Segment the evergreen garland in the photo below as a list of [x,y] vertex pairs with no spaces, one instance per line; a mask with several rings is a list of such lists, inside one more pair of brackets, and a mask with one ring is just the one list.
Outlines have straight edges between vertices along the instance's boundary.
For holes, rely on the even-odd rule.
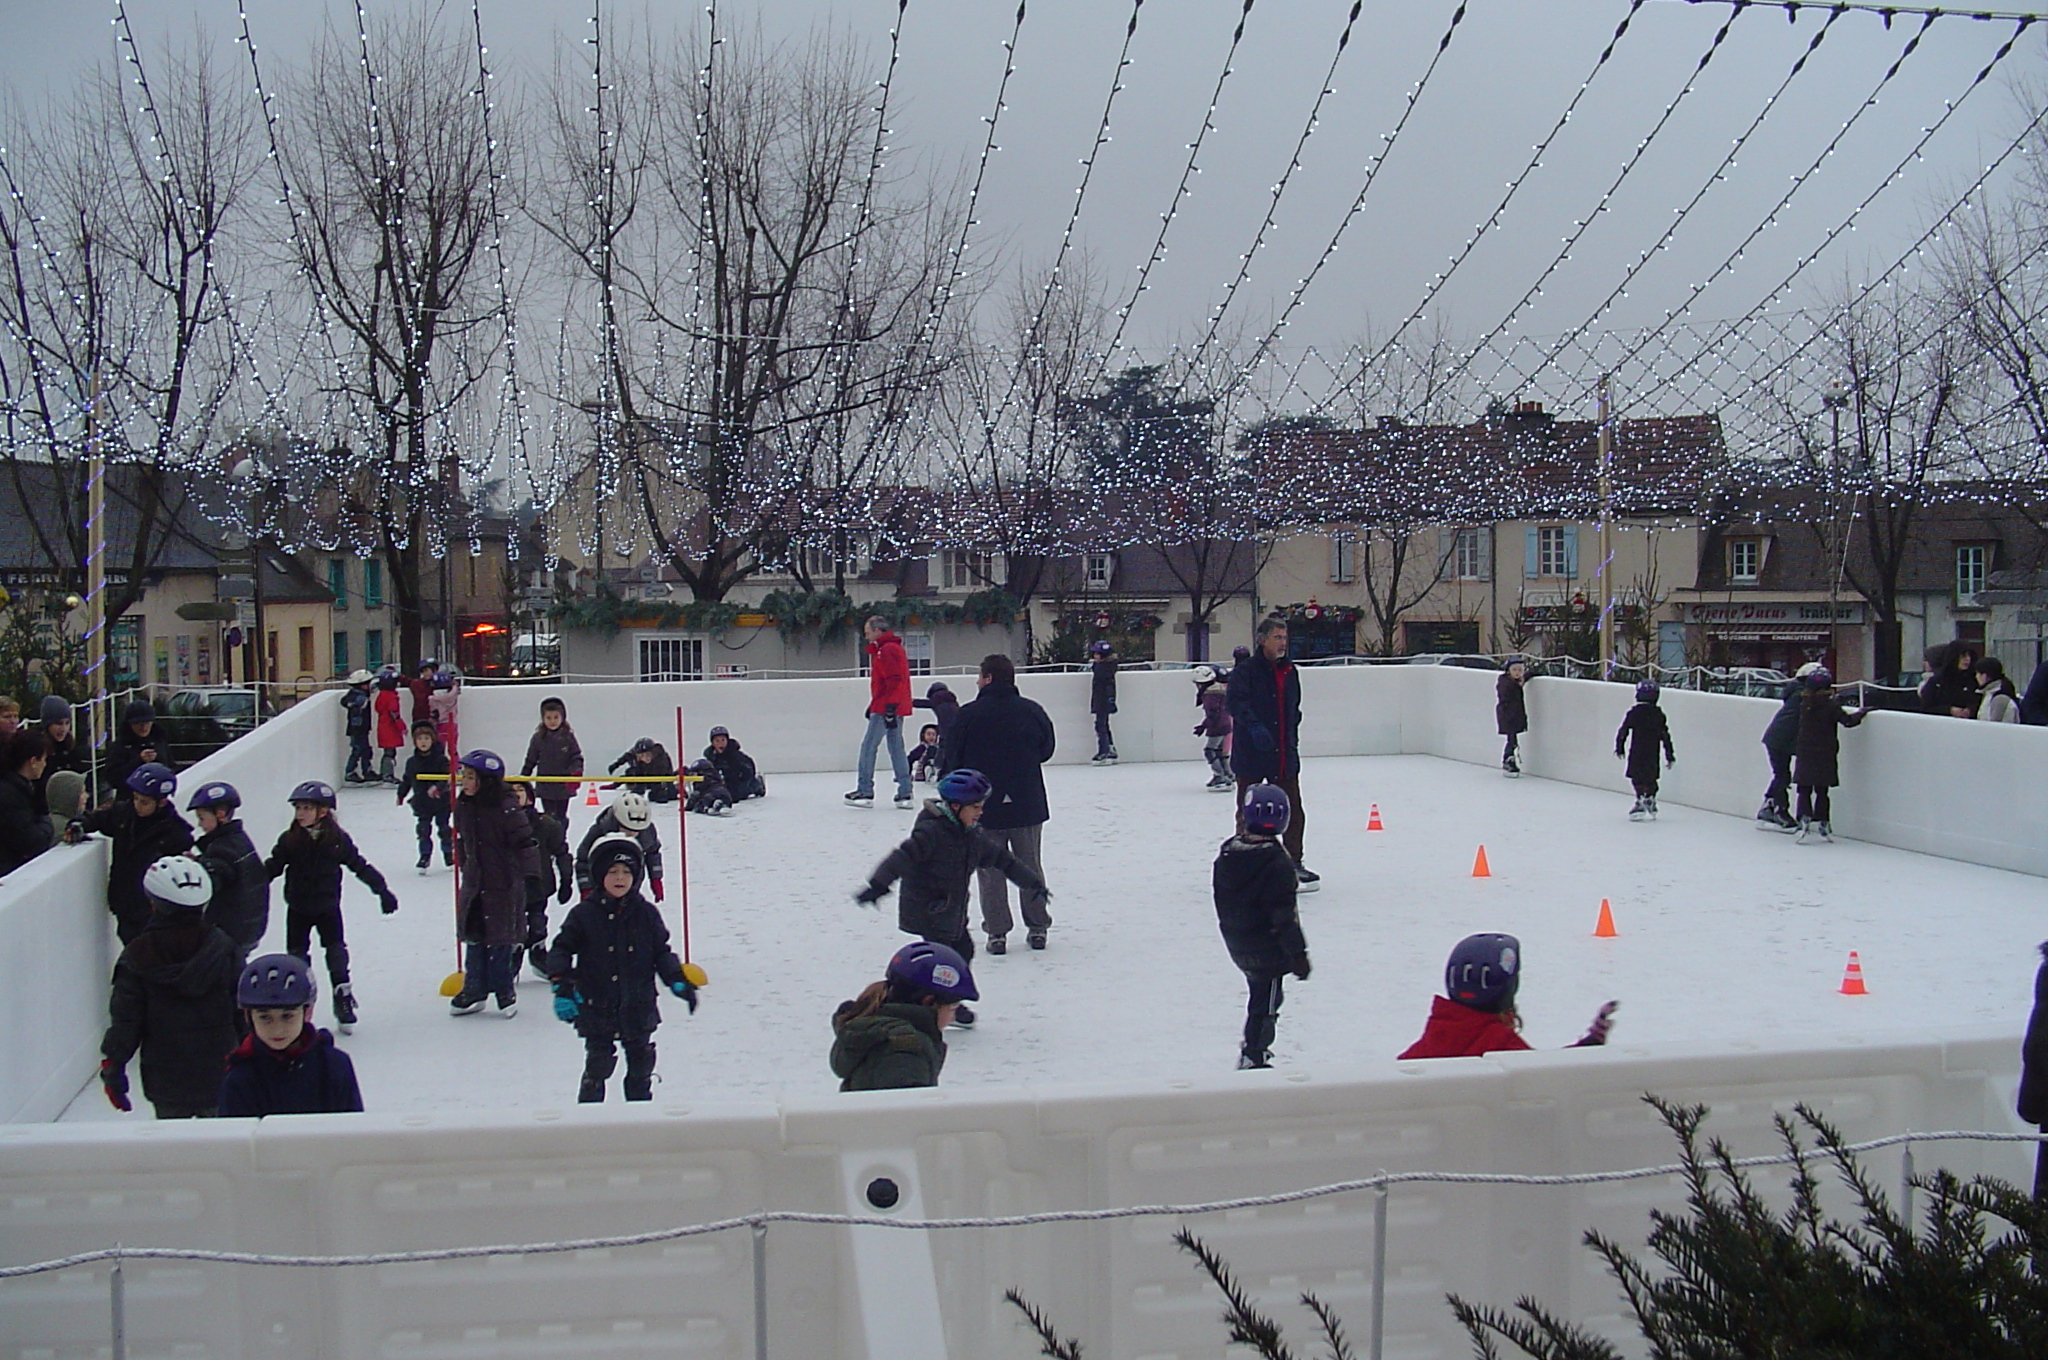
[[721,601],[693,601],[665,604],[626,599],[605,585],[589,596],[559,601],[549,613],[563,626],[615,636],[622,628],[685,628],[717,634],[738,626],[742,615],[765,615],[787,642],[811,635],[826,645],[843,639],[870,616],[880,616],[898,631],[907,626],[969,624],[978,628],[1006,625],[1016,620],[1020,607],[1014,598],[1000,588],[976,592],[956,602],[927,597],[898,597],[859,603],[837,590],[813,591],[778,590],[768,593],[757,606]]

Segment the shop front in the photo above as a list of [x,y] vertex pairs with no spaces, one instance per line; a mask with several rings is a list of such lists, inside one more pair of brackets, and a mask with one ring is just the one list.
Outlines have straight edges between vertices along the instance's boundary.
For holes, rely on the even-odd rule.
[[1821,660],[1842,680],[1860,678],[1843,672],[1844,657],[1854,661],[1863,654],[1858,638],[1866,620],[1863,603],[1836,603],[1831,624],[1829,603],[1825,601],[1762,601],[1723,603],[1691,603],[1684,608],[1690,652],[1712,667],[1768,668],[1791,674],[1808,661]]

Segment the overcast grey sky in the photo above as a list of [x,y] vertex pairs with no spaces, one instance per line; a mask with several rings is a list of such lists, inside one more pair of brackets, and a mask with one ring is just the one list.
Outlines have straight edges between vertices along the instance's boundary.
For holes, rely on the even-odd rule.
[[[1347,235],[1281,341],[1283,361],[1310,345],[1338,351],[1370,326],[1381,333],[1414,310],[1433,278],[1487,216],[1592,67],[1629,0],[1475,0]],[[1256,0],[1190,195],[1129,331],[1141,354],[1198,335],[1251,240],[1332,55],[1350,0]],[[1469,339],[1492,330],[1550,262],[1687,80],[1731,7],[1649,0],[1542,165],[1437,301],[1452,330]],[[1737,19],[1697,87],[1515,330],[1544,337],[1578,329],[1748,124],[1824,20],[1756,6]],[[1242,0],[1152,0],[1144,4],[1110,135],[1081,216],[1079,240],[1110,290],[1127,294],[1146,258],[1214,86]],[[980,216],[986,236],[1028,261],[1052,258],[1115,70],[1130,0],[1031,0]],[[1368,0],[1316,131],[1233,313],[1259,332],[1333,235],[1450,21],[1454,0]],[[1848,117],[1920,24],[1844,15],[1734,168],[1600,325],[1626,329],[1656,322],[1723,260]],[[1701,320],[1744,314],[1877,185],[2014,29],[2011,24],[1941,18],[1875,107],[1770,231],[1692,309]],[[891,138],[901,153],[970,162],[977,153],[1016,6],[1012,0],[909,0]],[[2022,126],[2010,79],[2040,72],[2040,38],[2031,37],[1781,306],[1805,303],[1822,283],[1890,264]],[[22,99],[61,98],[81,68],[113,57],[112,0],[1,0],[0,75]],[[542,78],[557,46],[585,35],[590,4],[558,0],[481,0],[486,37],[505,80]],[[830,21],[885,51],[895,0],[726,0],[720,23],[760,21],[773,33]],[[265,60],[289,62],[324,21],[354,30],[347,0],[245,0]],[[225,40],[238,29],[236,0],[130,0],[129,12],[146,42],[197,22]],[[661,24],[698,20],[702,3],[618,7]],[[364,0],[372,14],[413,0]],[[450,0],[448,9],[467,23],[468,0]]]

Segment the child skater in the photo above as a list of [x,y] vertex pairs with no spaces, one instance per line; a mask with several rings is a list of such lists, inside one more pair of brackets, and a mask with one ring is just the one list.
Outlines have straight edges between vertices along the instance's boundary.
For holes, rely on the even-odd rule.
[[1818,662],[1807,662],[1781,692],[1780,708],[1773,716],[1761,739],[1771,764],[1772,776],[1756,818],[1759,829],[1787,832],[1796,831],[1798,824],[1789,807],[1793,762],[1797,741],[1799,718],[1805,692],[1804,677],[1820,667]]
[[458,916],[464,948],[464,982],[449,1006],[452,1016],[465,1016],[479,1013],[493,995],[501,1018],[510,1019],[517,1013],[515,950],[527,938],[527,883],[541,879],[543,871],[531,824],[505,783],[506,765],[496,753],[478,747],[461,755],[461,793],[452,815],[461,852],[458,874]]
[[[560,697],[550,696],[542,701],[540,724],[531,736],[521,771],[521,775],[578,776],[584,774],[584,759],[580,744],[566,718],[566,705]],[[569,824],[569,807],[580,785],[572,783],[545,783],[538,786],[537,799],[545,810],[566,828]]]
[[192,846],[192,827],[178,813],[171,801],[176,789],[176,777],[168,767],[152,762],[136,766],[124,779],[125,797],[68,824],[65,840],[72,845],[94,832],[106,835],[111,843],[106,895],[121,944],[126,945],[139,936],[151,918],[152,908],[141,881],[148,867],[162,857],[181,854]]
[[697,760],[689,770],[694,779],[685,807],[688,812],[716,816],[731,816],[733,811],[733,798],[718,765],[708,757]]
[[547,902],[552,893],[560,904],[568,904],[575,892],[574,865],[568,850],[565,829],[533,801],[531,785],[522,781],[508,781],[516,805],[527,817],[542,866],[541,877],[526,882],[526,931],[521,951],[515,951],[514,972],[518,967],[517,952],[524,952],[538,977],[547,978],[543,956],[548,943]]
[[908,757],[914,782],[921,783],[931,782],[940,773],[942,756],[940,727],[934,723],[927,723],[920,728],[918,743],[910,752]]
[[1627,759],[1626,772],[1636,794],[1636,801],[1630,812],[1631,821],[1654,820],[1658,813],[1656,798],[1659,786],[1658,747],[1662,747],[1667,767],[1676,763],[1667,718],[1658,704],[1659,687],[1654,680],[1644,679],[1635,687],[1636,702],[1625,717],[1615,739],[1615,756]]
[[1525,687],[1527,678],[1526,662],[1521,657],[1510,657],[1496,684],[1496,718],[1497,732],[1505,737],[1502,760],[1503,773],[1509,777],[1519,777],[1521,770],[1519,755],[1519,738],[1528,728]]
[[579,1103],[600,1103],[622,1048],[625,1057],[624,1098],[629,1102],[650,1100],[656,1053],[653,1035],[661,1020],[656,991],[657,979],[695,1014],[702,973],[677,959],[659,910],[638,892],[642,867],[640,847],[630,835],[612,835],[592,847],[591,861],[598,885],[571,909],[548,955],[556,1017],[575,1026],[586,1047],[586,1061],[578,1093]]
[[234,995],[239,956],[232,940],[203,918],[214,889],[203,867],[182,854],[154,861],[143,876],[143,888],[153,908],[147,927],[122,950],[114,971],[100,1077],[109,1102],[123,1113],[131,1111],[126,1064],[140,1050],[143,1088],[159,1119],[210,1118],[216,1113],[222,1063],[238,1039]]
[[1859,726],[1869,709],[1845,711],[1833,693],[1831,672],[1823,666],[1817,666],[1804,677],[1805,691],[1800,715],[1793,771],[1797,790],[1798,843],[1804,844],[1813,836],[1824,842],[1832,841],[1830,790],[1839,783],[1839,728]]
[[961,707],[960,702],[948,685],[941,681],[935,681],[928,687],[925,697],[913,700],[913,707],[932,711],[938,734],[935,743],[937,749],[934,755],[934,778],[945,769],[944,751]]
[[351,1060],[333,1044],[332,1035],[311,1025],[316,986],[308,966],[290,954],[272,954],[253,959],[242,970],[235,997],[249,1028],[248,1036],[228,1055],[226,1075],[219,1082],[219,1114],[220,1118],[363,1111],[363,1103]]
[[444,667],[436,670],[432,678],[432,687],[428,702],[433,724],[442,744],[450,749],[456,745],[457,713],[461,692],[461,678],[459,673],[449,668]]
[[661,840],[654,825],[650,801],[643,795],[628,788],[618,794],[611,806],[601,811],[578,847],[574,864],[578,895],[587,895],[596,886],[590,863],[591,850],[602,837],[622,832],[635,838],[642,850],[642,874],[657,904],[664,900]]
[[724,726],[714,726],[710,731],[703,757],[715,765],[732,803],[765,796],[765,780],[760,774],[754,761]]
[[334,815],[336,796],[332,787],[321,781],[305,781],[292,790],[293,824],[281,834],[264,868],[270,881],[283,876],[287,917],[286,952],[310,963],[311,935],[319,931],[333,993],[332,1005],[339,1032],[351,1033],[358,1014],[350,980],[349,957],[341,909],[342,871],[346,868],[377,896],[383,915],[395,914],[400,904],[377,868],[368,862]]
[[651,802],[663,803],[676,801],[678,796],[675,781],[677,771],[673,760],[662,744],[651,737],[643,736],[627,751],[609,765],[608,772],[614,775],[627,774],[638,777],[665,777],[668,783],[635,783],[630,787]]
[[[397,801],[402,807],[409,799],[415,819],[419,853],[416,868],[425,875],[431,862],[434,838],[437,832],[444,865],[453,866],[454,856],[450,819],[453,794],[448,776],[452,765],[433,722],[416,723],[412,731],[413,748],[398,784]],[[421,778],[428,775],[445,776],[440,779]]]
[[[972,769],[957,769],[940,778],[936,798],[927,800],[907,839],[883,859],[854,898],[863,906],[874,906],[900,878],[903,884],[899,905],[899,930],[953,950],[964,960],[971,960],[974,948],[968,925],[968,886],[976,870],[993,867],[1024,889],[1050,897],[1042,881],[1003,847],[975,829],[992,788],[986,776]],[[975,1013],[962,1003],[953,1022],[964,1029],[974,1025]]]
[[1203,720],[1193,729],[1194,735],[1205,736],[1204,757],[1211,772],[1206,788],[1212,791],[1235,789],[1235,780],[1229,769],[1226,745],[1233,726],[1228,707],[1226,682],[1212,666],[1201,665],[1194,668],[1192,674],[1196,689],[1195,702],[1203,710]]
[[854,999],[841,1003],[832,1017],[834,1036],[829,1062],[843,1092],[936,1086],[948,1051],[942,1032],[954,1019],[961,1003],[979,999],[967,962],[945,945],[917,941],[903,946],[890,960],[883,980],[869,985]]
[[[1495,1051],[1528,1050],[1531,1046],[1520,1035],[1522,1020],[1514,1004],[1521,974],[1521,949],[1516,937],[1498,932],[1468,936],[1453,949],[1445,970],[1445,995],[1434,998],[1429,1018],[1421,1038],[1399,1055],[1399,1060],[1483,1055]],[[1601,1006],[1586,1034],[1570,1047],[1604,1046],[1619,1002],[1610,1000]]]
[[268,929],[270,907],[269,878],[262,859],[238,817],[240,794],[231,783],[210,780],[193,794],[186,809],[196,818],[201,831],[191,852],[208,871],[213,894],[205,913],[207,923],[221,929],[236,944],[238,961],[247,959]]
[[1269,782],[1251,788],[1242,811],[1243,831],[1222,844],[1212,870],[1213,895],[1220,930],[1233,962],[1244,974],[1249,992],[1238,1069],[1269,1068],[1286,974],[1304,981],[1310,976],[1310,961],[1297,910],[1298,881],[1292,858],[1277,838],[1285,831],[1292,810],[1285,791]]
[[340,702],[344,710],[345,731],[349,744],[349,752],[344,777],[346,784],[377,783],[371,751],[371,735],[374,720],[372,686],[375,678],[366,669],[358,669],[349,675]]
[[377,677],[373,707],[376,717],[376,743],[382,755],[377,777],[384,783],[397,783],[396,766],[397,752],[405,742],[406,726],[402,716],[402,702],[399,695],[400,679],[396,671],[386,667]]
[[1091,763],[1102,765],[1114,765],[1118,758],[1111,729],[1110,716],[1117,712],[1116,691],[1118,666],[1114,656],[1112,643],[1099,639],[1090,644],[1091,667],[1090,710],[1094,718],[1097,749]]

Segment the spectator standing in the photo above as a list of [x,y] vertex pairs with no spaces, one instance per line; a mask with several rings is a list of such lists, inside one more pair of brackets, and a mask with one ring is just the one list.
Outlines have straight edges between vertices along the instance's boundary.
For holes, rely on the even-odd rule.
[[874,799],[874,767],[878,748],[886,740],[896,782],[895,807],[908,811],[913,805],[909,763],[900,725],[913,708],[907,655],[900,638],[889,629],[887,621],[878,615],[869,617],[864,624],[865,647],[870,660],[870,703],[866,711],[867,725],[858,757],[856,789],[843,796],[848,805],[872,808]]
[[1979,720],[2018,724],[2023,720],[2016,690],[2001,661],[1992,657],[1985,657],[1976,662],[1975,677],[1982,696],[1976,715]]
[[2048,660],[2037,665],[2020,700],[2020,709],[2023,722],[2029,725],[2048,726]]
[[1496,731],[1505,738],[1502,759],[1503,773],[1510,777],[1518,777],[1521,771],[1519,756],[1519,739],[1528,728],[1525,687],[1527,676],[1527,665],[1521,657],[1510,657],[1496,684]]
[[67,699],[54,694],[43,697],[40,709],[41,729],[49,743],[49,751],[37,789],[48,807],[54,835],[61,837],[68,823],[82,815],[87,802],[86,778],[90,768],[90,759],[85,742],[78,733],[73,710]]
[[49,744],[46,735],[33,728],[18,729],[0,747],[0,875],[9,874],[50,848],[55,836],[41,784]]
[[155,731],[156,717],[149,700],[138,698],[126,705],[120,730],[107,750],[103,788],[120,789],[126,787],[129,776],[144,764],[156,764],[175,772],[175,768]]
[[1110,717],[1118,711],[1116,697],[1118,666],[1112,643],[1099,639],[1090,644],[1090,710],[1093,717],[1097,749],[1091,763],[1102,765],[1116,764],[1118,758],[1110,722]]
[[1301,892],[1318,891],[1319,877],[1303,865],[1305,813],[1299,786],[1300,683],[1298,670],[1288,657],[1289,631],[1285,619],[1268,618],[1258,625],[1255,649],[1232,669],[1228,687],[1228,706],[1233,725],[1231,768],[1237,782],[1238,830],[1243,833],[1242,806],[1254,785],[1275,783],[1287,794],[1292,816],[1281,839],[1296,867]]
[[1929,672],[1920,689],[1921,710],[1926,713],[1961,718],[1975,718],[1981,696],[1975,675],[1978,653],[1976,647],[1967,641],[1957,640],[1936,649],[1928,649]]
[[[964,768],[982,771],[994,789],[984,806],[979,826],[986,839],[994,841],[1024,866],[1040,886],[1020,888],[1020,907],[1031,949],[1044,949],[1051,920],[1042,864],[1042,831],[1049,814],[1041,766],[1055,754],[1055,731],[1050,717],[1039,704],[1019,694],[1013,662],[1007,655],[991,654],[980,663],[977,697],[959,709],[951,734],[941,738],[948,769]],[[1006,875],[1000,867],[982,867],[978,872],[982,921],[990,954],[1006,953],[1006,937],[1013,926]]]

